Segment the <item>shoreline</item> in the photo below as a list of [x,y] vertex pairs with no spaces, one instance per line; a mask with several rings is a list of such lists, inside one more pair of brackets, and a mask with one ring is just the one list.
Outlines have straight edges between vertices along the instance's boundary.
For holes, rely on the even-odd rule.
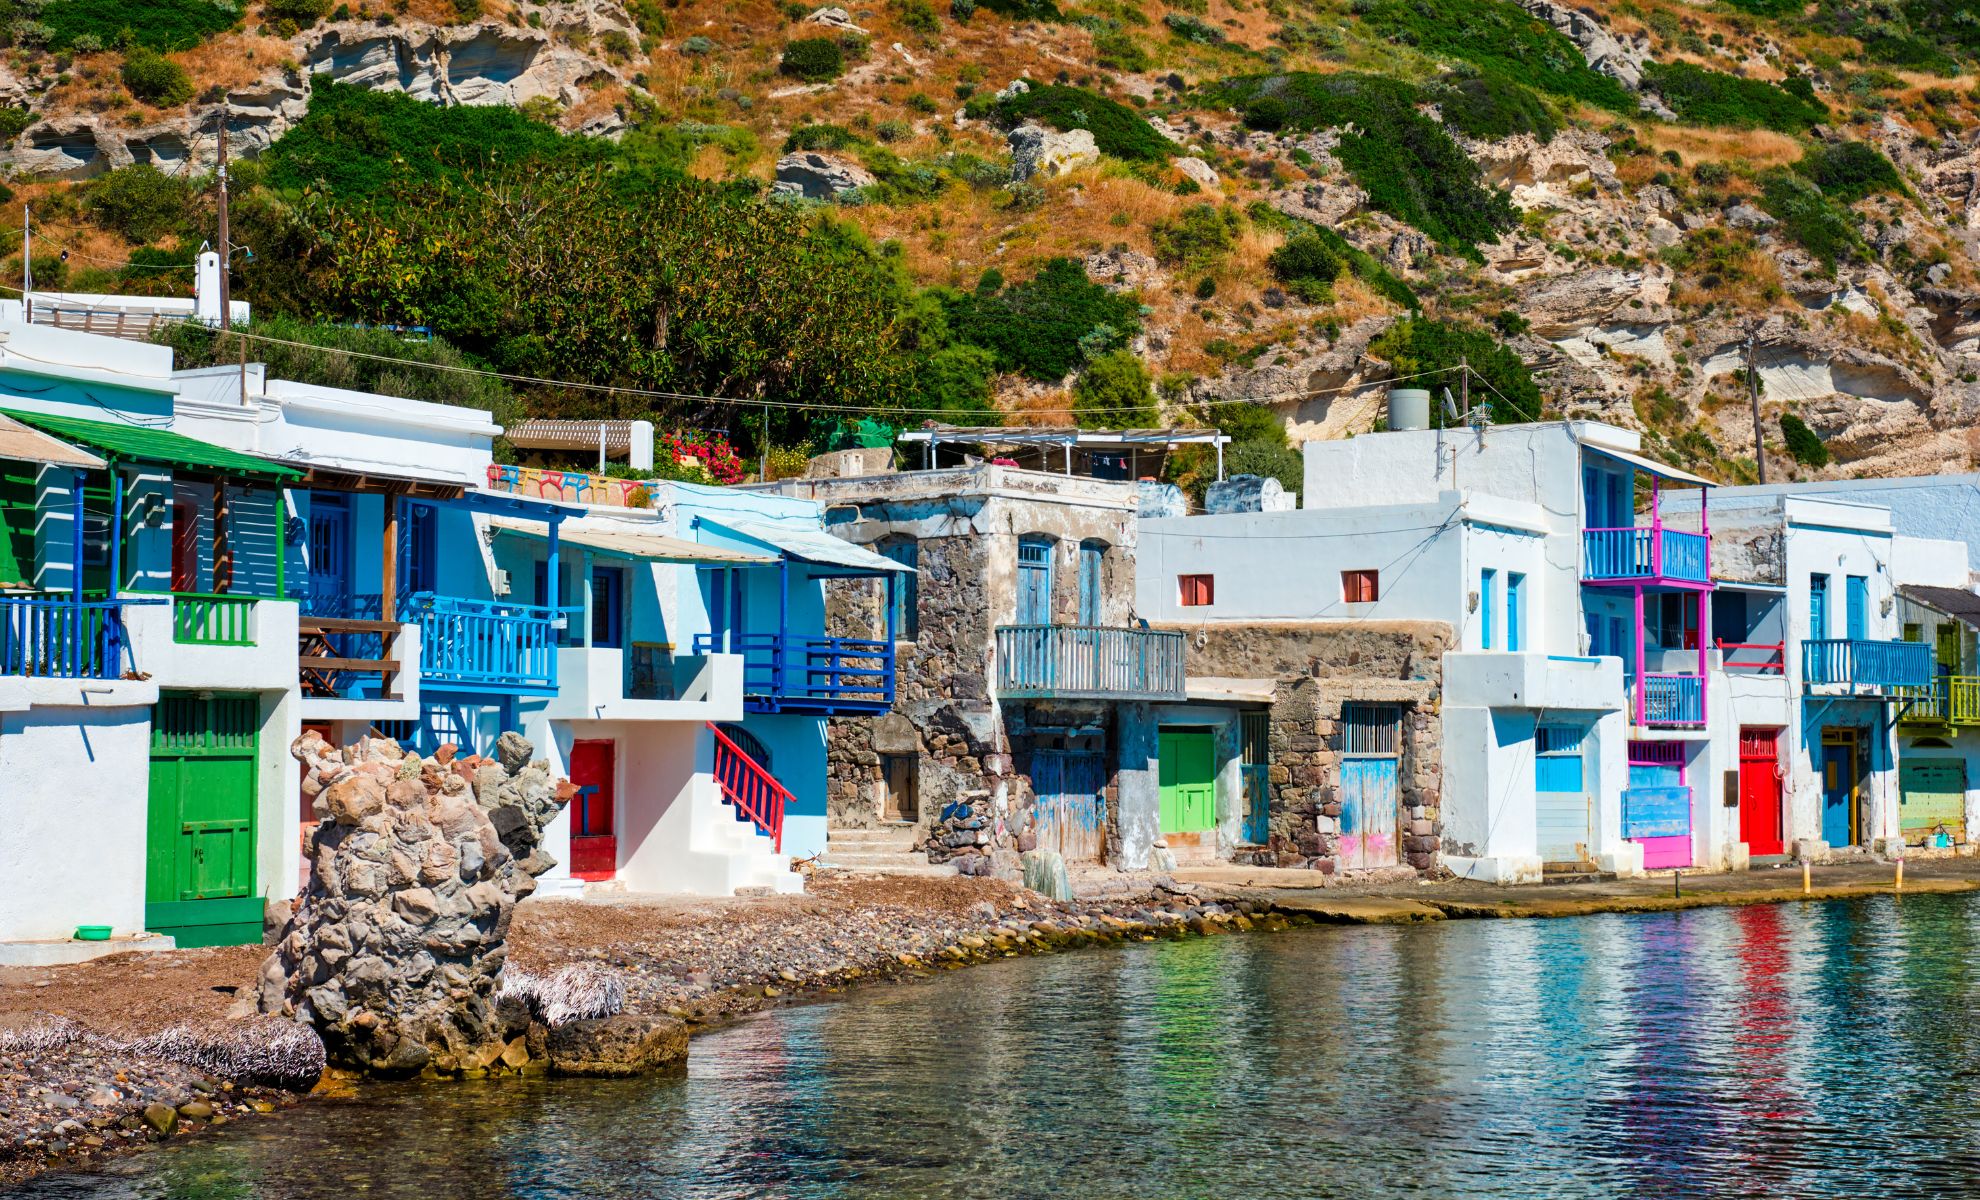
[[[817,1003],[875,983],[897,983],[999,959],[1115,944],[1331,924],[1422,924],[1449,920],[1550,918],[1980,891],[1980,860],[1961,858],[1916,862],[1898,892],[1890,863],[1817,867],[1815,885],[1803,893],[1798,871],[1681,876],[1674,896],[1658,878],[1508,888],[1452,880],[1288,887],[1309,873],[1210,868],[1142,881],[1130,893],[1059,903],[995,880],[826,877],[805,895],[724,900],[632,898],[597,901],[545,899],[516,924],[511,962],[533,971],[581,962],[621,973],[627,981],[627,1011],[680,1019],[691,1038],[783,1004]],[[278,1114],[319,1094],[347,1092],[360,1077],[333,1069],[308,1093],[248,1086],[178,1063],[102,1047],[104,1039],[217,1022],[267,951],[262,946],[109,957],[74,966],[0,969],[0,1030],[24,1027],[37,1012],[70,1019],[97,1035],[0,1066],[0,1188],[11,1189],[44,1172],[89,1169],[106,1160],[246,1117]],[[70,1099],[41,1105],[21,1099],[35,1090]],[[161,1104],[175,1111],[165,1130]]]

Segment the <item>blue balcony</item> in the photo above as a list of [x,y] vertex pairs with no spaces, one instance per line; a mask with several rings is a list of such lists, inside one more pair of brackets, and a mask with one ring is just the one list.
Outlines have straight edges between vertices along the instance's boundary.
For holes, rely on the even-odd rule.
[[694,637],[694,654],[737,653],[743,656],[744,707],[747,712],[813,715],[869,715],[888,711],[893,706],[896,663],[892,641],[795,635],[784,633],[701,635]]
[[33,595],[29,596],[0,596],[0,675],[71,679],[121,679],[129,652],[122,611],[126,600],[82,601],[63,595]]
[[420,666],[422,684],[461,691],[509,694],[548,694],[557,691],[557,652],[560,633],[574,609],[447,597],[424,592],[410,596],[404,618],[421,629]]
[[1806,686],[1837,685],[1875,695],[1897,695],[1901,689],[1922,688],[1934,682],[1933,647],[1923,642],[1852,639],[1822,639],[1803,642],[1803,679]]
[[997,695],[1007,699],[1101,699],[1184,700],[1185,640],[1181,632],[1071,625],[1023,625],[999,627],[995,632]]
[[1705,701],[1704,680],[1698,675],[1658,673],[1643,676],[1638,686],[1637,721],[1639,725],[1658,727],[1697,727],[1705,725]]
[[1709,583],[1708,539],[1702,535],[1655,526],[1584,529],[1584,578],[1585,582]]

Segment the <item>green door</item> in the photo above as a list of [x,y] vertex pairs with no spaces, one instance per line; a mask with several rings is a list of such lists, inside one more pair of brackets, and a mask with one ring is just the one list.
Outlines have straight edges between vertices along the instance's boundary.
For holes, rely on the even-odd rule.
[[1214,736],[1210,731],[1161,729],[1158,734],[1161,832],[1180,833],[1211,831],[1216,825]]
[[1904,759],[1900,765],[1901,811],[1900,816],[1901,831],[1906,844],[1936,844],[1936,835],[1943,831],[1950,846],[1965,842],[1965,765],[1962,759]]
[[167,693],[154,708],[148,807],[146,896],[146,929],[174,936],[181,947],[250,944],[261,941],[263,902],[255,887],[258,701],[252,696],[207,696]]

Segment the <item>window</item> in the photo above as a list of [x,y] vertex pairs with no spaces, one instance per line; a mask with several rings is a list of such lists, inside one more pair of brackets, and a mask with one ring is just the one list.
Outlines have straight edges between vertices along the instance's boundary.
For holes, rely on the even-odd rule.
[[1394,704],[1358,702],[1343,702],[1341,710],[1338,747],[1341,754],[1354,757],[1394,757],[1400,754],[1402,707]]
[[1344,603],[1370,603],[1377,600],[1379,593],[1378,570],[1350,570],[1342,572],[1342,598]]
[[1496,603],[1497,571],[1492,569],[1486,569],[1481,572],[1480,599],[1481,627],[1481,648],[1485,650],[1493,650],[1494,636],[1494,611]]
[[918,633],[918,606],[919,595],[918,542],[910,539],[883,544],[879,552],[889,559],[910,568],[909,572],[896,573],[892,596],[892,624],[895,638],[906,641],[916,641]]
[[[398,556],[402,566],[401,589],[404,596],[437,591],[437,511],[433,505],[406,504],[399,527]],[[388,497],[387,503],[395,502]]]
[[1924,627],[1922,623],[1916,622],[1905,622],[1902,628],[1901,640],[1915,643],[1924,641],[1923,633]]
[[881,755],[883,794],[882,812],[884,820],[891,822],[911,822],[917,820],[919,808],[918,801],[919,760],[917,755],[899,754]]
[[1582,744],[1585,735],[1583,729],[1562,725],[1541,725],[1536,730],[1535,789],[1546,792],[1580,792],[1584,790]]
[[1868,636],[1868,577],[1851,575],[1846,577],[1846,636],[1853,640],[1865,640]]
[[615,567],[593,567],[592,586],[590,645],[601,648],[618,648],[624,645],[625,571]]
[[1209,606],[1214,604],[1214,576],[1210,574],[1178,575],[1179,605],[1183,607]]
[[1041,536],[1028,535],[1020,539],[1018,549],[1018,574],[1017,625],[1046,625],[1052,623],[1052,540]]
[[1525,576],[1520,573],[1508,573],[1506,587],[1506,649],[1511,652],[1520,652],[1523,647],[1522,605]]
[[1814,574],[1810,576],[1809,593],[1809,640],[1823,640],[1828,638],[1828,602],[1829,576],[1825,574]]
[[1079,550],[1079,600],[1078,623],[1087,626],[1099,626],[1102,619],[1102,596],[1104,560],[1106,543],[1090,540],[1081,543]]

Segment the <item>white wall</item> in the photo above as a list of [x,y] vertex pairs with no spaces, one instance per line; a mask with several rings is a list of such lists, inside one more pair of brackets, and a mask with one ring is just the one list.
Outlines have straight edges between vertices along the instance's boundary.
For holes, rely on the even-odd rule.
[[1966,542],[1959,540],[1897,536],[1893,538],[1892,574],[1899,585],[1934,586],[1967,589],[1971,586]]

